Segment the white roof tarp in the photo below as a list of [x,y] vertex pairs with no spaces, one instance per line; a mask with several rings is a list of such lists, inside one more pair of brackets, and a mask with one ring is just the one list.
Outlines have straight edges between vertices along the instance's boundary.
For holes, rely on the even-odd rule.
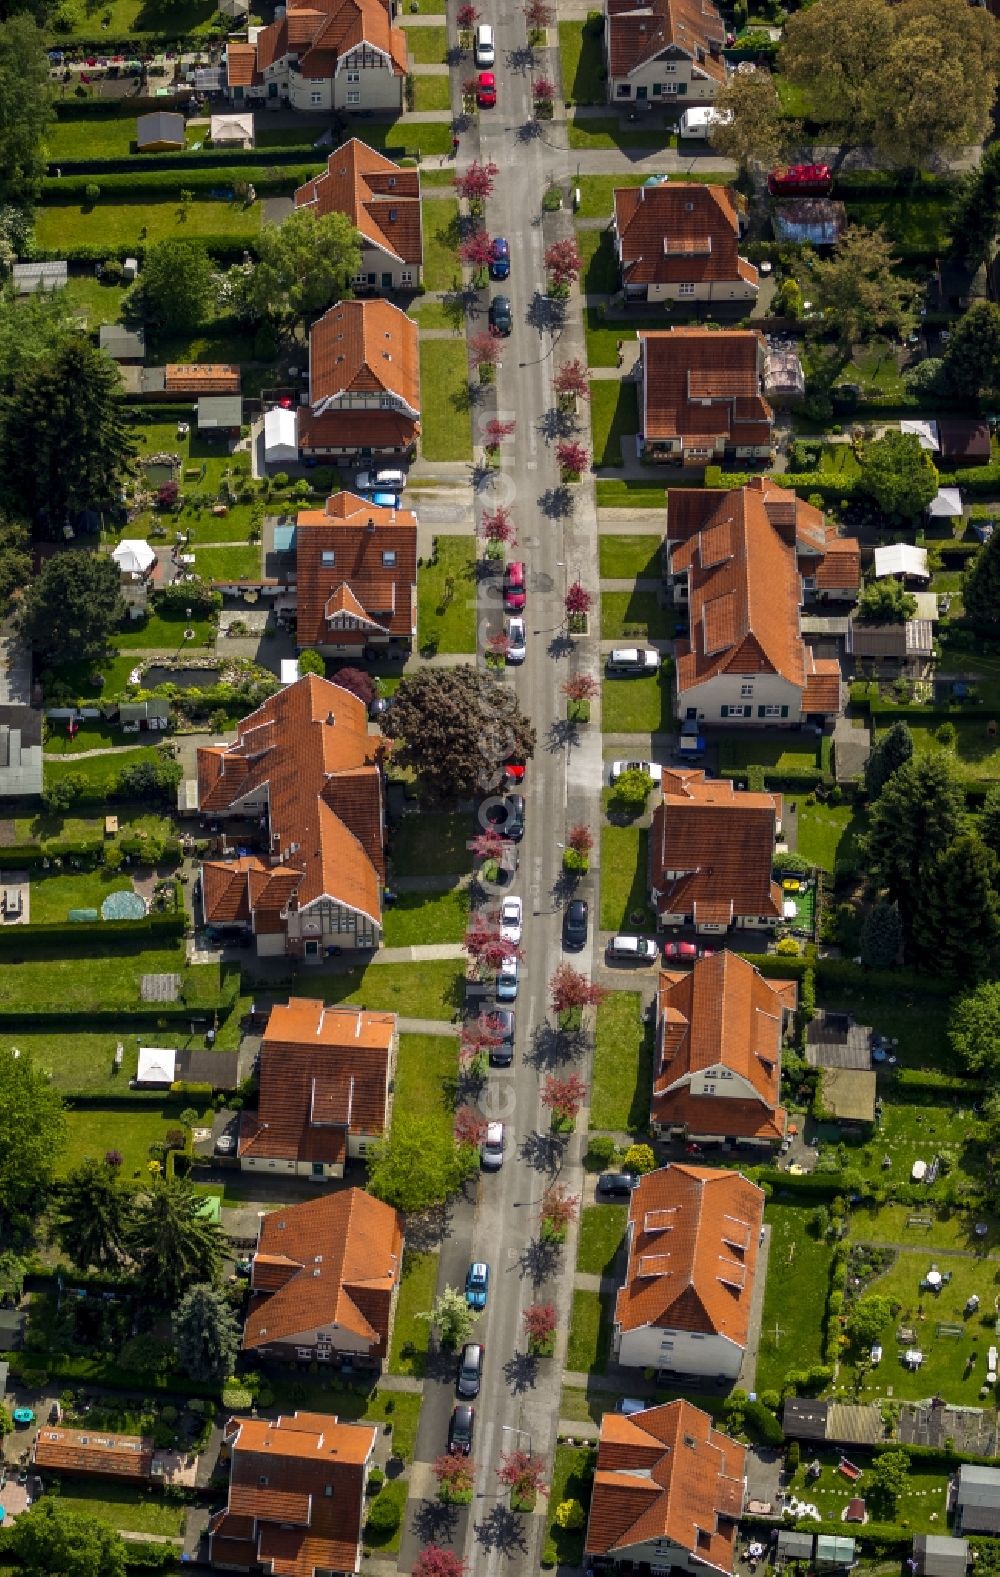
[[909,577],[930,580],[927,549],[903,542],[874,548],[874,566],[876,579],[887,577]]

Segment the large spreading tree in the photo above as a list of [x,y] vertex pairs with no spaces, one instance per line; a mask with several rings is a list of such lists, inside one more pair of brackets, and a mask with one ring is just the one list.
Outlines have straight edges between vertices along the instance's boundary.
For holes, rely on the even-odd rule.
[[38,1209],[44,1202],[65,1138],[65,1117],[61,1097],[53,1087],[48,1072],[38,1065],[30,1051],[16,1052],[13,1048],[0,1050],[0,1211],[4,1214],[26,1214]]
[[796,126],[783,118],[773,79],[768,71],[759,69],[748,73],[733,72],[720,88],[712,106],[717,115],[709,129],[709,140],[713,148],[724,157],[732,159],[744,172],[756,165],[769,166],[777,163],[789,145],[796,140]]
[[136,455],[135,445],[122,413],[120,374],[111,359],[78,334],[57,343],[50,356],[35,360],[24,372],[17,387],[0,405],[0,483],[11,510],[57,541],[62,539],[64,526],[85,509],[101,510],[117,502]]
[[83,550],[69,550],[49,557],[22,600],[21,631],[44,667],[65,663],[93,661],[102,655],[123,613],[119,572],[112,559]]
[[953,325],[943,358],[941,380],[948,392],[963,398],[975,399],[1000,387],[1000,308],[993,302],[981,300],[973,303],[965,314]]
[[153,1179],[136,1201],[129,1227],[128,1246],[142,1286],[157,1305],[174,1308],[188,1288],[199,1282],[215,1283],[223,1260],[220,1228],[203,1213],[204,1199],[197,1194],[188,1178]]
[[411,1111],[394,1114],[391,1135],[373,1147],[368,1160],[368,1188],[372,1194],[403,1212],[420,1212],[442,1204],[459,1190],[479,1164],[474,1147],[457,1142],[434,1118]]
[[872,581],[865,585],[859,598],[856,617],[861,622],[881,624],[904,623],[916,616],[917,604],[915,597],[909,593],[898,579],[892,576]]
[[58,1201],[57,1231],[60,1243],[76,1268],[82,1272],[92,1269],[105,1273],[119,1270],[125,1258],[128,1213],[126,1196],[120,1185],[117,1168],[104,1160],[88,1157],[70,1173],[60,1187]]
[[167,238],[147,247],[141,273],[128,298],[128,310],[152,328],[183,334],[196,329],[206,317],[216,294],[212,261],[203,245],[195,241]]
[[106,1522],[70,1508],[53,1495],[45,1495],[19,1515],[9,1534],[9,1548],[17,1561],[19,1568],[34,1577],[126,1577],[125,1545],[119,1532]]
[[949,1038],[952,1050],[964,1071],[981,1075],[990,1082],[995,1081],[1000,1071],[1000,981],[992,980],[983,983],[958,999],[953,1006],[949,1023]]
[[336,212],[318,215],[309,208],[298,209],[280,225],[265,225],[257,241],[258,261],[252,280],[252,294],[262,317],[294,319],[321,312],[349,292],[361,263],[360,235],[344,213]]
[[535,728],[522,713],[514,690],[472,667],[441,669],[429,668],[402,679],[387,720],[397,743],[396,760],[414,770],[434,793],[444,798],[474,796],[487,792],[500,782],[504,761],[532,757],[536,740]]
[[829,257],[807,254],[799,271],[799,286],[823,314],[845,347],[887,330],[899,333],[909,329],[915,320],[920,287],[897,272],[899,260],[882,230],[858,225],[847,226]]
[[52,117],[53,87],[50,76],[44,35],[30,15],[17,14],[0,23],[0,200],[21,204],[32,198],[37,192],[46,169],[44,137]]
[[893,517],[909,519],[922,512],[938,493],[939,474],[928,451],[921,447],[918,437],[914,433],[887,432],[884,436],[865,445],[861,458],[861,486],[884,513]]

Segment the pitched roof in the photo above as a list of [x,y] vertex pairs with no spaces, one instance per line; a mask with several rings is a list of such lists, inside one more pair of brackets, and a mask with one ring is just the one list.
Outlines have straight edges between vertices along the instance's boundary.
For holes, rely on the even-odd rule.
[[801,706],[804,713],[819,716],[839,715],[842,708],[843,681],[839,660],[835,658],[815,658],[811,647],[806,647],[806,679],[802,694]]
[[374,1425],[340,1422],[335,1416],[300,1412],[274,1420],[230,1418],[224,1436],[231,1449],[231,1476],[228,1509],[210,1524],[213,1562],[250,1549],[255,1560],[278,1577],[313,1577],[317,1571],[354,1571],[359,1563],[361,1527],[364,1513],[365,1466],[372,1454],[377,1432]]
[[724,1336],[741,1348],[746,1345],[764,1204],[764,1192],[737,1172],[674,1164],[644,1176],[630,1198],[627,1273],[616,1300],[615,1325],[624,1332],[650,1326]]
[[297,439],[299,447],[305,449],[345,448],[405,451],[414,445],[421,429],[420,422],[405,414],[387,409],[351,410],[334,407],[319,416],[314,415],[306,405],[297,407]]
[[[297,598],[297,637],[300,647],[329,644],[332,634],[329,619],[338,612],[347,612],[393,634],[410,639],[416,635],[417,517],[412,511],[378,507],[344,491],[329,498],[323,509],[298,513],[296,531]],[[365,639],[365,630],[357,631],[359,641]]]
[[257,63],[257,45],[246,42],[233,41],[227,45],[226,63],[227,67],[227,83],[230,88],[240,86],[244,87],[262,83],[263,77]]
[[714,1428],[708,1415],[685,1400],[676,1400],[629,1417],[608,1411],[602,1419],[596,1468],[585,1543],[587,1555],[605,1555],[659,1539],[666,1540],[714,1569],[731,1574],[745,1491],[746,1449]]
[[189,393],[196,396],[211,394],[239,394],[241,389],[241,373],[239,365],[217,364],[167,364],[165,370],[165,390],[169,393]]
[[[653,1121],[687,1125],[694,1131],[780,1140],[784,1133],[785,1113],[779,1105],[783,1012],[794,1008],[797,998],[796,983],[766,981],[752,964],[728,950],[697,962],[690,972],[660,974],[658,992],[657,1057],[652,1105]],[[739,1096],[725,1092],[725,1098],[712,1098],[691,1088],[708,1069],[722,1069],[739,1082]]]
[[382,1358],[386,1354],[393,1293],[400,1276],[403,1245],[402,1219],[394,1209],[355,1187],[264,1215],[251,1271],[251,1289],[260,1296],[253,1300],[245,1323],[243,1344],[246,1350],[287,1341],[322,1326],[337,1325],[368,1341],[371,1354]]
[[759,271],[739,256],[739,222],[735,201],[729,187],[677,182],[631,188],[616,188],[614,194],[615,221],[619,240],[623,283],[627,285],[738,280],[757,285]]
[[682,439],[687,443],[702,445],[722,439],[733,444],[763,445],[769,441],[774,414],[761,393],[764,341],[758,331],[718,331],[685,327],[662,331],[640,331],[643,396],[643,432],[646,440]]
[[[310,331],[310,405],[314,415],[321,415],[331,403],[353,393],[395,396],[400,414],[418,419],[420,408],[419,334],[417,324],[388,301],[372,300],[339,302],[313,324]],[[354,411],[356,416],[369,421],[371,413]]]
[[419,170],[403,168],[353,137],[329,156],[326,170],[303,185],[295,193],[296,206],[313,206],[318,216],[333,212],[345,213],[367,241],[403,262],[419,267],[423,257]]
[[[267,794],[274,865],[269,867],[252,855],[232,863],[205,862],[205,901],[209,917],[240,919],[251,909],[257,929],[263,911],[280,912],[293,898],[300,910],[324,896],[381,922],[381,878],[384,874],[382,790],[378,741],[369,737],[366,707],[355,695],[316,675],[307,675],[271,697],[237,726],[237,739],[230,745],[198,748],[198,809],[207,814],[237,810],[245,800]],[[240,881],[247,882],[246,898],[241,892]]]
[[[389,8],[380,0],[290,0],[286,14],[259,31],[254,45],[228,45],[227,56],[229,86],[238,86],[261,81],[264,70],[287,57],[297,59],[303,77],[319,79],[333,77],[342,56],[362,44],[379,51],[389,59],[395,76],[405,75],[409,65],[404,31],[391,23]],[[246,54],[253,50],[252,61]]]
[[328,1007],[315,999],[293,999],[272,1007],[260,1050],[259,1098],[257,1113],[243,1113],[239,1141],[239,1156],[334,1162],[344,1158],[348,1131],[372,1136],[384,1132],[391,1056],[396,1030],[396,1015],[346,1007]]
[[724,25],[717,9],[707,0],[639,0],[608,0],[609,71],[612,77],[625,76],[667,50],[676,57],[688,57],[705,77],[720,83],[725,81],[725,69],[720,52],[725,36]]
[[781,891],[772,876],[776,824],[780,813],[780,795],[737,791],[729,780],[708,780],[701,770],[675,768],[663,773],[662,797],[653,814],[650,860],[652,883],[659,895],[657,901],[661,913],[693,913],[696,921],[712,919],[724,924],[741,915],[782,916]]
[[33,1458],[35,1465],[56,1471],[76,1472],[93,1476],[145,1480],[151,1478],[154,1449],[152,1438],[118,1434],[113,1435],[99,1431],[45,1427],[39,1429],[36,1439]]

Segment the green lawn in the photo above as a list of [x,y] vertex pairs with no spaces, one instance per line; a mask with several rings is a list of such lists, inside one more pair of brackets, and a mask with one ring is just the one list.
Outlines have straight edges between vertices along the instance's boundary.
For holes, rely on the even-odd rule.
[[[648,901],[647,870],[647,851],[648,835],[645,829],[634,826],[616,826],[606,825],[601,828],[600,917],[601,930],[633,932],[637,929],[652,928],[654,920]],[[641,925],[633,923],[629,916],[640,913],[644,916]],[[593,1126],[598,1125],[592,1115]]]
[[[109,1150],[118,1150],[123,1156],[121,1175],[126,1180],[140,1173],[146,1176],[150,1145],[163,1141],[169,1129],[178,1127],[178,1115],[188,1102],[176,1098],[168,1104],[130,1104],[127,1109],[117,1106],[103,1108],[91,1106],[66,1112],[67,1140],[58,1158],[57,1171],[63,1176],[88,1157],[102,1158]],[[199,1123],[211,1124],[214,1108],[208,1107],[199,1113]]]
[[581,279],[582,289],[588,294],[612,294],[619,288],[620,278],[612,240],[609,230],[589,230],[577,229],[576,238],[583,263]]
[[781,75],[775,74],[774,81],[783,116],[797,119],[807,117],[811,114],[813,107],[812,95],[807,87],[793,84]]
[[[186,502],[179,512],[165,516],[154,510],[140,511],[132,524],[138,534],[148,535],[152,525],[166,525],[169,540],[173,540],[176,533],[190,533],[188,552],[204,545],[244,542],[248,540],[253,506],[249,504],[230,505],[226,515],[216,515],[211,508],[200,508]],[[295,508],[321,507],[326,500],[317,498],[295,503]],[[279,512],[284,506],[276,500],[271,506],[272,512]],[[244,356],[235,356],[235,360],[244,360]]]
[[557,1444],[548,1499],[549,1521],[547,1537],[555,1546],[559,1567],[582,1568],[586,1526],[576,1529],[564,1529],[553,1520],[555,1511],[559,1504],[567,1500],[578,1500],[586,1511],[589,1506],[592,1484],[591,1470],[594,1460],[594,1452],[588,1449]]
[[448,41],[448,30],[446,26],[433,25],[429,26],[406,27],[405,34],[409,56],[414,63],[423,64],[445,64],[447,59]]
[[30,923],[37,924],[67,921],[70,909],[100,909],[102,903],[112,892],[133,890],[130,877],[98,868],[92,871],[69,874],[46,874],[30,882]]
[[611,1328],[611,1311],[609,1299],[602,1300],[596,1292],[574,1289],[571,1319],[565,1367],[570,1371],[583,1372],[593,1369],[606,1370]]
[[430,1329],[429,1323],[416,1317],[430,1308],[434,1300],[440,1257],[435,1253],[419,1253],[407,1250],[404,1255],[402,1278],[393,1327],[388,1365],[389,1372],[423,1379],[425,1371]]
[[408,1485],[404,1476],[394,1479],[387,1479],[375,1499],[367,1503],[369,1514],[377,1501],[382,1506],[392,1505],[396,1508],[397,1518],[397,1525],[391,1533],[384,1533],[366,1524],[363,1533],[365,1544],[387,1555],[396,1554],[400,1546],[405,1518],[405,1509],[408,1493]]
[[414,74],[414,110],[418,112],[439,111],[447,111],[450,107],[450,80],[448,76]]
[[[348,1002],[376,1010],[398,1012],[401,1016],[450,1021],[461,1005],[463,972],[460,962],[449,960],[434,960],[418,964],[375,964],[328,976],[314,977],[306,973],[296,979],[296,991],[301,995],[322,997],[331,1002]],[[2,1005],[2,984],[0,984],[0,1005]]]
[[[134,766],[144,762],[155,762],[161,758],[161,751],[155,747],[117,749],[113,754],[93,757],[68,756],[54,762],[46,761],[44,765],[45,780],[49,782],[71,773],[84,779],[90,791],[97,795],[111,795],[119,773],[126,766]],[[129,666],[134,664],[135,659],[125,659]]]
[[598,478],[595,485],[596,501],[599,508],[608,509],[651,509],[666,511],[666,491],[664,486],[642,480],[630,479],[606,479]]
[[[209,0],[179,0],[166,11],[149,0],[102,0],[100,14],[109,16],[107,31],[109,38],[116,40],[144,33],[175,40],[186,33],[207,32],[218,8]],[[77,23],[74,33],[59,36],[59,47],[64,49],[74,36],[91,39],[98,28],[89,5],[81,18],[74,12]]]
[[241,204],[197,197],[183,207],[176,198],[157,198],[148,193],[141,202],[117,202],[100,200],[94,205],[72,203],[42,206],[36,211],[35,234],[39,248],[56,250],[70,246],[131,246],[139,241],[141,231],[146,230],[145,240],[151,242],[166,238],[179,239],[224,235],[235,240],[259,234],[262,222],[262,204],[245,207]]
[[599,536],[599,572],[602,578],[614,579],[627,577],[661,579],[661,542],[658,537],[645,534],[623,534]]
[[125,294],[125,287],[105,284],[94,277],[92,273],[86,276],[72,274],[61,298],[73,307],[73,311],[86,318],[86,327],[93,332],[102,324],[118,322],[120,318],[122,302]]
[[[589,1125],[592,1130],[638,1133],[648,1128],[652,1082],[652,1033],[642,1014],[642,998],[637,991],[613,991],[603,1000],[597,1009]],[[604,828],[602,848],[602,928],[605,922],[604,899],[606,893],[610,913],[619,916],[609,928],[615,928],[644,897],[644,891],[620,896],[616,884],[604,874],[604,855],[623,861],[622,875],[628,876],[628,858],[633,854],[636,831],[639,839],[638,866],[644,871],[644,835],[640,829]],[[628,844],[618,838],[619,832],[631,835]]]
[[[909,1205],[886,1204],[876,1208],[856,1210],[849,1218],[851,1237],[863,1242],[896,1244],[906,1243],[931,1249],[954,1249],[973,1252],[978,1258],[989,1254],[996,1262],[1000,1253],[1000,1221],[981,1208],[969,1215],[946,1206],[920,1205],[919,1210]],[[978,1236],[974,1228],[984,1222],[988,1228],[986,1237]]]
[[634,383],[615,380],[592,381],[590,402],[593,446],[593,464],[595,468],[618,466],[623,463],[622,443],[624,435],[634,435],[639,429],[637,391]]
[[919,755],[951,754],[961,774],[967,779],[980,781],[1000,779],[1000,737],[990,737],[987,731],[988,718],[967,719],[959,718],[954,723],[957,737],[954,748],[944,744],[936,737],[937,723],[910,722],[915,752]]
[[563,95],[566,102],[576,104],[599,104],[605,102],[607,73],[603,57],[602,30],[582,21],[559,22],[558,29]]
[[463,339],[424,341],[420,346],[421,385],[423,393],[421,453],[426,461],[471,461],[473,452],[468,383],[468,361],[465,343]]
[[68,735],[64,721],[53,719],[47,725],[47,734],[43,744],[46,755],[70,755],[112,747],[130,747],[134,736],[124,736],[119,725],[96,719],[82,722],[74,735]]
[[466,889],[455,888],[439,894],[416,893],[408,892],[399,894],[394,904],[384,911],[384,942],[387,947],[421,945],[461,941],[465,933],[468,917],[468,894]]
[[[938,1152],[954,1173],[962,1172],[971,1177],[980,1176],[987,1162],[981,1127],[973,1110],[977,1089],[971,1081],[964,1096],[907,1083],[901,1078],[882,1090],[883,1110],[875,1136],[866,1145],[853,1145],[849,1151],[849,1165],[863,1176],[890,1186],[908,1183],[914,1162]],[[822,1123],[818,1131],[824,1142],[820,1150],[821,1163],[828,1145],[839,1162],[839,1152],[833,1149],[841,1135],[836,1124]],[[945,1185],[936,1182],[927,1189],[927,1204],[940,1197]],[[901,1060],[909,1067],[908,1043],[900,1037]],[[908,1234],[904,1232],[898,1241],[906,1241]],[[862,1224],[858,1235],[864,1235]]]
[[124,1531],[176,1539],[184,1534],[185,1506],[168,1501],[158,1488],[143,1489],[112,1482],[90,1484],[73,1480],[70,1494],[60,1490],[60,1506],[82,1515],[89,1516]]
[[643,734],[669,731],[672,725],[672,671],[670,663],[664,663],[655,675],[626,679],[606,679],[602,681],[602,725],[605,733],[639,733]]
[[674,633],[674,615],[672,607],[662,605],[655,591],[601,592],[601,638],[606,640],[626,637],[648,639],[672,638]]
[[[216,626],[212,620],[193,616],[189,619],[182,614],[175,616],[165,616],[154,613],[145,620],[129,621],[113,639],[117,649],[124,651],[151,649],[164,649],[176,651],[183,647],[194,649],[214,646]],[[189,642],[184,638],[187,629],[193,630],[194,638]]]
[[201,547],[195,543],[196,572],[210,581],[258,581],[262,573],[262,550],[260,545]]
[[[66,816],[40,811],[31,817],[18,817],[13,821],[14,843],[38,842],[42,847],[59,840],[104,840],[104,819],[98,816]],[[124,807],[118,811],[120,836],[157,837],[171,836],[175,824],[169,816],[153,814],[132,808]]]
[[[667,329],[669,322],[664,312],[642,316],[631,314],[626,319],[608,316],[602,302],[585,307],[585,327],[587,360],[590,367],[617,367],[619,357],[619,345],[635,340],[639,331]],[[605,263],[598,253],[598,267],[604,269]]]
[[364,140],[371,147],[385,151],[391,156],[396,157],[402,154],[442,155],[450,153],[452,148],[452,133],[449,119],[443,118],[437,122],[418,123],[397,121],[390,124],[368,123],[364,124]]
[[818,742],[815,738],[804,741],[798,737],[789,744],[788,737],[778,731],[770,734],[748,735],[724,739],[719,743],[721,769],[741,769],[749,765],[760,765],[778,770],[792,770],[815,769],[819,764]]
[[[126,655],[118,655],[112,658],[103,658],[99,664],[67,664],[52,671],[53,678],[69,686],[74,697],[84,701],[105,700],[119,696],[124,692],[129,682],[130,675],[136,666],[136,657]],[[92,683],[99,674],[104,683]]]
[[[187,434],[178,435],[176,421],[160,421],[145,419],[147,407],[143,409],[143,419],[132,422],[131,433],[137,444],[141,463],[143,455],[167,452],[178,455],[181,463],[181,484],[183,489],[217,494],[225,477],[249,476],[249,468],[241,470],[229,453],[227,445],[220,440],[197,434],[193,422]],[[177,521],[182,525],[186,525],[186,516],[183,510]]]
[[835,806],[818,803],[809,806],[802,797],[797,800],[797,852],[813,864],[832,874],[838,858],[845,858],[856,850],[858,837],[864,830],[867,819],[863,811],[850,804]]
[[457,336],[463,333],[464,317],[464,307],[456,307],[428,298],[419,298],[412,303],[407,313],[416,320],[420,328],[430,330],[448,329]]
[[458,1069],[458,1041],[452,1036],[402,1034],[400,1040],[396,1071],[393,1110],[433,1118],[450,1134],[452,1130],[454,1103],[452,1092]]
[[[917,1459],[910,1458],[910,1470],[903,1493],[899,1497],[893,1521],[914,1533],[939,1531],[946,1526],[946,1502],[948,1474],[937,1472]],[[818,1460],[824,1469],[818,1478],[806,1479],[807,1463],[803,1462],[792,1478],[788,1490],[803,1499],[814,1502],[824,1520],[841,1521],[849,1500],[858,1494],[865,1495],[871,1482],[867,1471],[854,1486],[838,1471],[843,1452],[828,1450],[814,1453],[810,1445],[809,1460]],[[886,1359],[880,1371],[884,1377]]]
[[[45,132],[45,144],[50,161],[113,158],[123,158],[136,151],[136,118],[135,113],[118,117],[82,115],[72,118],[60,115]],[[204,129],[189,126],[185,129],[188,148],[204,135]]]
[[421,650],[431,648],[437,652],[470,653],[476,650],[476,608],[475,539],[470,537],[434,537],[434,557],[418,571],[418,644]]
[[[578,177],[574,184],[579,188],[581,195],[580,207],[576,211],[576,217],[591,219],[597,218],[610,219],[614,209],[614,193],[616,189],[641,187],[648,178],[648,174],[623,170],[620,174],[584,174]],[[564,27],[568,29],[576,28],[579,24],[568,23],[560,25],[560,42],[562,48],[562,32]]]
[[439,813],[422,811],[405,817],[391,828],[391,861],[393,878],[440,875],[443,881],[470,869],[472,857],[467,846],[475,830],[467,814]]
[[827,476],[836,476],[848,480],[856,479],[862,472],[851,443],[823,444],[820,453],[819,470]]
[[952,198],[938,195],[917,197],[908,195],[878,200],[847,203],[848,222],[872,229],[881,228],[891,242],[903,252],[936,255],[947,246],[954,202]]
[[[137,1067],[137,1036],[120,1037],[113,1029],[99,1034],[74,1030],[70,1033],[48,1031],[40,1033],[18,1031],[0,1030],[0,1049],[7,1050],[17,1046],[24,1053],[30,1052],[39,1065],[50,1073],[54,1082],[61,1091],[110,1095],[127,1089],[128,1080],[135,1075]],[[165,1047],[181,1045],[186,1037],[177,1037],[166,1031],[156,1030],[156,1043]],[[121,1070],[116,1074],[112,1068],[117,1041],[124,1038],[125,1053]]]
[[928,991],[886,989],[873,983],[870,977],[860,975],[858,984],[847,990],[821,992],[821,1005],[835,1010],[851,1012],[859,1022],[868,1024],[887,1037],[900,1040],[900,1063],[904,1070],[919,1069],[940,1071],[954,1076],[956,1072],[949,1048],[947,1030],[949,999],[946,994]]
[[577,1269],[580,1273],[607,1276],[612,1274],[615,1259],[624,1238],[628,1215],[628,1205],[595,1204],[584,1208],[581,1215],[577,1254]]
[[[459,207],[457,198],[453,195],[424,198],[422,206],[424,253],[422,280],[426,291],[450,291],[461,279],[461,264],[457,255],[459,239]],[[442,81],[447,88],[447,79],[417,79],[421,80]]]
[[611,151],[643,148],[648,153],[676,145],[677,136],[651,126],[622,128],[617,117],[610,115],[606,117],[589,117],[582,119],[572,116],[568,119],[568,139],[570,149]]
[[769,1254],[756,1381],[757,1390],[780,1389],[786,1373],[819,1364],[822,1356],[822,1331],[832,1248],[812,1236],[806,1228],[811,1212],[808,1206],[770,1202],[766,1208],[766,1220],[771,1228]]

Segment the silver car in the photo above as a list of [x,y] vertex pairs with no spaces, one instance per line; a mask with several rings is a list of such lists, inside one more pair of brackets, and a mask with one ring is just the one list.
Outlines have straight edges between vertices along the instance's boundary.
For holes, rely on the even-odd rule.
[[481,1146],[481,1165],[484,1170],[492,1171],[499,1170],[503,1163],[505,1150],[505,1133],[503,1123],[498,1121],[488,1123],[486,1133]]

